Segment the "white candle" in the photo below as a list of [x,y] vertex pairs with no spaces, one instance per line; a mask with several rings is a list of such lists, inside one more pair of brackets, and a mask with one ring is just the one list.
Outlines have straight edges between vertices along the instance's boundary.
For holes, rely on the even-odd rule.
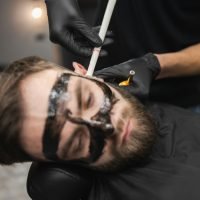
[[[109,0],[104,16],[100,30],[99,35],[102,40],[103,41],[104,41],[106,34],[114,9],[115,5],[117,0]],[[88,69],[86,76],[87,75],[92,76],[94,72],[97,61],[101,50],[101,47],[97,48],[94,48],[93,52]]]

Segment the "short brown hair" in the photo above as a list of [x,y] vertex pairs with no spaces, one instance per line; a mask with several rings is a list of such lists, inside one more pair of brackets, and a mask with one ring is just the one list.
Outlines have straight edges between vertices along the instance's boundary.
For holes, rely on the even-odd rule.
[[39,57],[34,56],[30,57],[27,57],[16,61],[12,63],[7,67],[0,74],[0,164],[12,164],[16,162],[23,162],[33,160],[26,153],[22,148],[20,140],[20,135],[22,123],[22,115],[21,98],[21,94],[19,89],[21,81],[31,74],[39,72],[48,69],[55,68],[56,65],[45,60]]

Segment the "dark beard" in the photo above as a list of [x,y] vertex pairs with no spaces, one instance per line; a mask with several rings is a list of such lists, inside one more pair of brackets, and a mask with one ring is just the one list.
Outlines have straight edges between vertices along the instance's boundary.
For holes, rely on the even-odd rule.
[[[146,163],[149,159],[149,155],[151,154],[153,145],[155,142],[157,130],[154,121],[151,116],[151,115],[145,108],[137,99],[126,92],[118,88],[116,88],[121,95],[130,103],[132,108],[132,112],[130,117],[133,117],[137,119],[139,128],[130,134],[129,142],[125,147],[120,149],[120,151],[116,150],[113,145],[112,148],[112,155],[113,153],[115,159],[107,163],[94,167],[94,169],[104,171],[108,171],[110,172],[117,171],[126,167],[130,165],[133,166],[137,166]],[[126,118],[126,113],[127,113],[126,109],[122,115],[122,119]],[[120,122],[120,120],[118,124],[122,123]]]

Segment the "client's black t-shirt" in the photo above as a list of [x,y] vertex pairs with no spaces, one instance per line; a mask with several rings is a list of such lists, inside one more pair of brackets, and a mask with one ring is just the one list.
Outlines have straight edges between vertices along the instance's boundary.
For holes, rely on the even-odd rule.
[[115,174],[97,174],[96,181],[90,194],[90,200],[117,200],[115,199],[132,200],[136,199],[140,200],[186,200],[190,199],[195,200],[200,200],[200,119],[200,115],[180,108],[166,105],[153,104],[149,108],[159,127],[159,132],[157,141],[154,147],[154,152],[150,161],[141,167],[130,167],[122,172]]

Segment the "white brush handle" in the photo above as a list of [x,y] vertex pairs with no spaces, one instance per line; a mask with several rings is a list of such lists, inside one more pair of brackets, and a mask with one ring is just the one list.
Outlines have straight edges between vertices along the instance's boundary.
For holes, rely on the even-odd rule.
[[[104,41],[106,34],[114,9],[115,5],[117,0],[109,0],[104,16],[102,24],[100,30],[99,35],[102,41]],[[94,72],[97,61],[101,50],[101,47],[97,47],[99,48],[94,48],[93,52],[88,69],[86,76],[87,75],[92,76]]]

